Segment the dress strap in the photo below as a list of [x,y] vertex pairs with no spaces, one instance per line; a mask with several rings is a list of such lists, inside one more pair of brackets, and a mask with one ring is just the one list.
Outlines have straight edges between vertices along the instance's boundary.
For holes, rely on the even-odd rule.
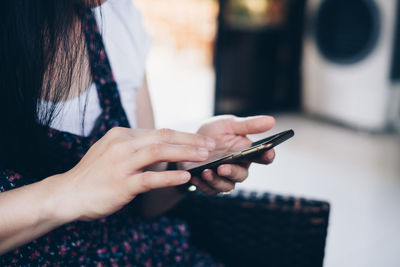
[[130,125],[125,112],[122,106],[117,84],[114,78],[111,67],[97,23],[93,11],[90,9],[84,9],[82,15],[82,19],[84,24],[85,38],[86,40],[93,81],[96,84],[100,105],[103,111],[101,122],[106,129],[101,129],[104,131],[116,126],[126,127],[130,127]]

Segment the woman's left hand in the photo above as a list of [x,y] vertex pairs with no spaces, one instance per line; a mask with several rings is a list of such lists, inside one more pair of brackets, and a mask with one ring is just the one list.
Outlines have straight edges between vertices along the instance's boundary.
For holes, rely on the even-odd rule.
[[[199,129],[197,133],[203,135],[213,138],[216,143],[215,150],[210,154],[212,158],[218,155],[221,156],[229,153],[236,152],[251,146],[252,141],[246,137],[249,134],[255,134],[264,132],[269,130],[274,126],[275,122],[274,118],[269,116],[257,116],[244,118],[240,118],[230,115],[224,115],[215,117],[206,123]],[[252,161],[263,164],[270,164],[276,155],[273,149],[262,154],[257,158],[251,161],[244,161],[238,164],[224,164],[219,166],[215,172],[212,170],[204,170],[201,178],[197,177],[192,177],[191,182],[199,190],[206,194],[211,195],[223,192],[229,192],[233,190],[236,184],[244,181],[248,176],[248,169]],[[190,168],[190,163],[183,163],[183,169]]]

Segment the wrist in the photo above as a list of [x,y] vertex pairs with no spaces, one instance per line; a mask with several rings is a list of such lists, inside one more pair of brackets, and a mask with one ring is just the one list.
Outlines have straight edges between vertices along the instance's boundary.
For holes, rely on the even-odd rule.
[[42,213],[43,217],[57,225],[62,225],[79,219],[79,215],[78,209],[74,208],[73,202],[73,198],[68,192],[68,179],[65,174],[59,174],[47,178],[41,181],[44,187],[44,192],[45,198]]

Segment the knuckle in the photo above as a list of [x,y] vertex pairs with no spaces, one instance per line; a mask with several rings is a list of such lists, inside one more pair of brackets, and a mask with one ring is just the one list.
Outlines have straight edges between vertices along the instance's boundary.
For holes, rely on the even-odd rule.
[[170,129],[166,128],[165,128],[158,130],[157,133],[158,136],[161,141],[167,142],[171,141],[171,140],[173,136],[174,131]]
[[205,145],[207,141],[207,137],[203,135],[199,134],[190,134],[190,137],[192,142],[197,144],[200,145]]
[[184,151],[182,151],[185,155],[194,156],[192,157],[197,157],[198,155],[198,149],[193,147],[187,146],[183,146],[182,149]]
[[231,175],[232,179],[238,182],[243,182],[248,176],[248,170],[244,168],[240,167],[239,168],[235,167],[233,168],[232,169],[232,173]]
[[238,118],[237,116],[230,114],[226,115],[225,114],[224,119],[226,119],[228,121],[237,121],[241,118]]
[[118,141],[114,141],[110,146],[109,150],[112,155],[114,155],[114,156],[123,154],[123,153],[126,149],[126,144],[125,146],[124,142]]
[[138,144],[136,141],[130,141],[128,145],[132,152],[136,152],[138,151],[140,146]]
[[121,136],[124,131],[124,128],[122,127],[114,127],[108,131],[107,134],[111,137],[117,137]]
[[149,152],[152,157],[154,157],[158,156],[162,153],[163,149],[163,146],[160,144],[153,144],[149,146]]

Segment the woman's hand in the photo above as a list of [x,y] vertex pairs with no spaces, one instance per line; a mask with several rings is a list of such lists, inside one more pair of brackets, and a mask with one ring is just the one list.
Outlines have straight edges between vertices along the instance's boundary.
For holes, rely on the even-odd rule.
[[135,130],[120,128],[113,128],[91,148],[78,164],[68,172],[46,178],[38,182],[1,193],[0,200],[0,255],[29,242],[62,225],[77,220],[92,220],[112,214],[131,201],[138,194],[157,188],[162,188],[186,183],[191,175],[185,171],[171,171],[157,172],[143,171],[146,166],[163,161],[203,161],[207,159],[210,150],[214,149],[215,143],[201,135],[183,133],[170,130]]
[[[244,118],[240,118],[230,115],[225,115],[216,117],[205,123],[198,131],[199,134],[213,138],[216,142],[216,149],[211,152],[210,157],[213,158],[218,155],[220,156],[239,151],[252,145],[252,142],[245,135],[261,133],[269,130],[274,126],[275,122],[274,118],[269,116],[259,116]],[[248,175],[248,171],[251,161],[246,161],[239,164],[224,164],[218,167],[216,172],[209,170],[203,171],[201,178],[195,177],[191,178],[191,183],[196,185],[197,189],[207,194],[211,195],[223,192],[228,192],[234,189],[236,183],[244,182]],[[275,156],[274,150],[272,149],[260,155],[259,157],[252,161],[263,164],[268,164],[272,162]],[[182,164],[183,169],[189,168],[189,163]]]
[[89,151],[75,167],[59,177],[65,185],[59,187],[62,192],[57,192],[61,197],[63,212],[63,216],[72,216],[80,220],[92,220],[112,214],[130,202],[137,195],[153,189],[180,185],[189,181],[191,175],[186,171],[167,171],[159,172],[145,171],[146,167],[158,162],[203,161],[208,159],[209,151],[214,149],[215,143],[210,139],[197,134],[184,133],[166,129],[160,130],[136,130],[121,128],[112,128],[107,134],[91,147]]

